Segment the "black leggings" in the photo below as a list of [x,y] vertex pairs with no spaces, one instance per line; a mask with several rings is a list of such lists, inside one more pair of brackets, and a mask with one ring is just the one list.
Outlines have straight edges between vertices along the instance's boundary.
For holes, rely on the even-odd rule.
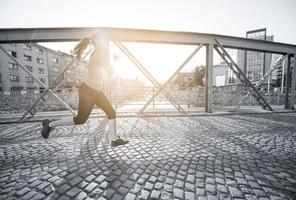
[[85,123],[85,122],[88,118],[91,112],[94,105],[96,105],[104,111],[109,119],[113,119],[116,118],[116,113],[112,106],[105,95],[102,91],[98,91],[90,87],[84,83],[80,86],[79,91],[79,99],[78,112],[77,116],[73,117],[73,120],[76,125]]

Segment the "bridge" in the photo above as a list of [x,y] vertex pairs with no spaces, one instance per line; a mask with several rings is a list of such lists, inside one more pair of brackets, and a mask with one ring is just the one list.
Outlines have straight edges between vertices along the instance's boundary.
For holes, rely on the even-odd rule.
[[[153,84],[153,88],[147,89],[148,93],[141,93],[133,89],[135,101],[142,100],[138,108],[130,113],[119,110],[125,107],[125,99],[113,99],[114,106],[119,107],[118,130],[121,137],[130,141],[128,145],[116,148],[110,147],[110,139],[106,129],[107,121],[99,110],[95,110],[92,116],[83,126],[62,126],[55,129],[47,140],[40,137],[41,121],[45,118],[53,119],[77,113],[65,94],[57,92],[59,88],[57,81],[47,87],[43,93],[31,98],[27,106],[20,97],[1,97],[1,109],[5,110],[3,102],[17,102],[23,107],[14,114],[2,114],[0,118],[0,179],[0,199],[181,199],[296,199],[296,127],[295,123],[296,115],[294,111],[296,72],[296,45],[220,35],[188,32],[174,32],[168,31],[89,27],[91,28],[62,28],[0,29],[0,49],[39,83],[44,86],[34,74],[27,70],[23,63],[10,55],[1,45],[5,43],[27,43],[76,41],[97,31],[102,31],[109,35],[111,40]],[[285,93],[275,95],[276,100],[284,103],[276,106],[272,103],[273,97],[264,95],[261,90],[262,80],[255,84],[251,83],[229,54],[227,49],[237,49],[282,54],[280,61],[287,60],[286,67]],[[165,83],[161,84],[124,44],[128,42],[172,44],[196,46],[194,50]],[[233,95],[233,90],[217,88],[212,86],[213,70],[213,51],[217,52],[242,83],[235,91],[244,95],[238,95],[238,100],[244,101],[251,96],[257,105],[251,108],[251,112],[245,112],[241,109],[237,112],[222,111],[216,108],[222,98]],[[171,88],[170,83],[176,75],[202,47],[206,47],[206,83],[204,88],[200,90],[184,91]],[[152,103],[159,100],[171,106],[177,112],[150,112]],[[42,112],[38,109],[47,102],[53,105],[58,104],[67,110],[60,111]],[[203,103],[196,109],[191,109],[197,98]],[[60,77],[76,61],[74,60],[60,72]],[[263,79],[270,75],[275,66],[264,75]],[[236,108],[241,108],[244,103],[240,103]]]

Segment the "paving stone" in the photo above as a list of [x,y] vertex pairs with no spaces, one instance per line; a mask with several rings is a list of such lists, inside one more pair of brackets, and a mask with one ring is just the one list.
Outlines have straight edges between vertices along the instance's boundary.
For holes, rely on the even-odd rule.
[[69,181],[69,185],[74,186],[78,185],[79,183],[83,181],[83,179],[79,176],[78,176],[74,178]]
[[150,192],[146,190],[143,189],[141,192],[140,199],[148,200],[147,199],[149,198]]
[[212,194],[216,194],[216,186],[211,184],[206,184],[206,190],[207,192]]
[[257,189],[253,189],[253,190],[256,195],[256,196],[261,197],[265,197],[266,195],[266,193],[262,190]]
[[98,184],[94,182],[92,182],[88,184],[85,188],[86,191],[90,193],[92,191],[98,186]]
[[225,184],[225,180],[222,178],[216,177],[215,180],[215,182],[219,183],[223,185]]
[[151,191],[153,188],[153,184],[148,182],[146,182],[145,186],[143,187],[149,191]]
[[163,185],[164,184],[160,182],[156,182],[158,183],[155,183],[154,187],[157,191],[158,190],[162,189]]
[[238,189],[234,187],[229,187],[229,190],[232,196],[232,197],[237,198],[243,198],[243,196],[242,192]]
[[195,185],[194,185],[190,183],[187,183],[186,181],[185,185],[185,189],[189,191],[193,191],[194,193],[195,189]]
[[135,194],[139,193],[141,189],[141,185],[137,184],[133,185],[135,186],[129,191]]
[[21,196],[23,196],[30,191],[31,191],[31,189],[27,187],[24,187],[24,188],[16,192],[16,195]]
[[251,181],[249,181],[249,185],[253,188],[260,189],[261,188],[259,184],[255,182]]
[[188,200],[195,200],[195,193],[187,191],[185,193],[185,199]]
[[178,188],[174,188],[174,196],[180,199],[183,199],[184,198],[184,194],[183,190]]
[[205,189],[201,188],[197,188],[196,191],[197,195],[200,196],[205,196],[206,192]]
[[123,186],[129,189],[133,187],[134,183],[134,182],[130,180],[126,180],[123,184]]
[[151,195],[151,199],[159,199],[160,197],[161,192],[158,190],[152,190]]
[[180,180],[176,180],[174,184],[175,188],[176,187],[182,188],[184,186],[184,182]]
[[217,190],[222,193],[228,193],[229,192],[226,186],[224,185],[218,184],[217,186]]
[[123,195],[128,193],[129,189],[125,187],[122,186],[118,188],[117,191],[121,194]]
[[76,187],[75,187],[70,190],[66,192],[66,195],[72,198],[76,196],[76,195],[82,190]]
[[84,192],[82,191],[79,193],[78,194],[74,199],[77,200],[82,200],[86,198],[87,196],[88,195]]
[[63,195],[59,197],[58,200],[70,200],[70,197],[66,196],[67,195]]
[[43,182],[37,186],[38,191],[39,190],[42,190],[51,184],[48,182]]
[[32,200],[40,200],[45,198],[45,195],[40,193],[38,193],[32,197]]
[[34,198],[32,197],[38,193],[35,191],[31,191],[27,193],[23,196],[22,195],[22,199],[26,200],[29,199],[27,200]]
[[98,183],[101,183],[107,178],[103,175],[99,175],[101,176],[99,176],[94,180]]
[[91,174],[92,175],[90,175],[84,179],[88,182],[90,182],[96,178],[96,176],[95,176]]
[[218,198],[217,197],[212,195],[209,195],[207,196],[208,200],[218,200]]
[[111,199],[112,200],[121,200],[123,198],[118,194],[114,194]]
[[204,172],[198,171],[196,173],[196,177],[199,178],[203,178],[205,176]]
[[128,193],[125,198],[125,200],[136,200],[136,195],[131,193]]

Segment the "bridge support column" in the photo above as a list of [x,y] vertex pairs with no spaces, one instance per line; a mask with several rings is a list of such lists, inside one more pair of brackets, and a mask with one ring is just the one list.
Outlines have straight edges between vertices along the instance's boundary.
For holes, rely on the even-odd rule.
[[290,104],[289,99],[290,89],[291,69],[291,54],[289,54],[287,60],[287,65],[286,72],[285,77],[286,75],[285,82],[285,109],[290,109]]
[[205,95],[205,112],[211,113],[212,111],[212,92],[213,74],[213,44],[210,44],[206,46],[206,72]]
[[292,82],[291,87],[291,94],[290,109],[292,110],[296,109],[294,108],[295,100],[295,96],[296,80],[296,54],[294,54],[293,57],[294,57],[293,59],[294,63],[293,61],[292,77],[291,82]]

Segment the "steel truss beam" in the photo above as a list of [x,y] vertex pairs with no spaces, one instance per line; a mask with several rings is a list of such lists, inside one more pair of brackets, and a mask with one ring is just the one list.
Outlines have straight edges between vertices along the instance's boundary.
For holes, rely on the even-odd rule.
[[[289,55],[284,55],[267,71],[266,73],[255,85],[255,87],[258,91],[261,88],[262,84],[267,77],[271,75],[273,71],[280,67],[282,64],[283,66],[283,62],[287,57]],[[249,96],[251,93],[252,92],[248,92],[240,101],[237,105],[232,111],[234,112],[238,110],[240,107],[245,101]]]
[[164,31],[154,30],[133,29],[119,28],[86,27],[73,27],[71,28],[26,28],[4,29],[0,29],[0,43],[7,43],[16,42],[20,43],[27,42],[55,42],[78,41],[83,37],[87,37],[91,34],[97,31],[105,32],[113,41],[130,42],[139,42],[162,43],[178,44],[197,45],[202,43],[205,44],[216,44],[215,39],[218,39],[225,48],[231,48],[252,51],[258,51],[270,53],[289,54],[287,53],[296,54],[296,45],[268,41],[258,40],[222,35],[191,32]]
[[[154,84],[156,88],[161,89],[162,94],[167,98],[176,109],[180,112],[185,113],[184,109],[173,99],[167,91],[163,89],[161,85],[152,75],[135,57],[122,43],[118,42],[114,42],[117,47],[130,59],[132,63],[134,63],[137,68]],[[142,108],[141,111],[138,113],[141,114]]]
[[217,46],[215,46],[215,48],[218,53],[221,57],[236,75],[239,80],[244,84],[249,87],[252,94],[259,103],[264,110],[267,109],[270,111],[274,111],[273,110],[269,104],[268,104],[255,87],[248,79],[245,75],[241,70],[237,64],[236,64],[228,53],[218,40],[217,38],[216,41]]
[[[31,76],[41,85],[45,88],[46,88],[46,85],[42,82],[31,72],[20,62],[15,58],[0,45],[0,49],[11,59],[15,62],[26,72]],[[49,88],[47,88],[41,96],[37,99],[38,101],[42,99],[45,93],[49,92],[59,101],[64,105],[66,109],[75,114],[75,111],[69,106],[61,99]],[[32,116],[34,114],[30,112],[37,104],[37,100],[33,105],[25,114],[21,119],[22,120],[23,120],[25,116],[29,113],[31,113]]]

